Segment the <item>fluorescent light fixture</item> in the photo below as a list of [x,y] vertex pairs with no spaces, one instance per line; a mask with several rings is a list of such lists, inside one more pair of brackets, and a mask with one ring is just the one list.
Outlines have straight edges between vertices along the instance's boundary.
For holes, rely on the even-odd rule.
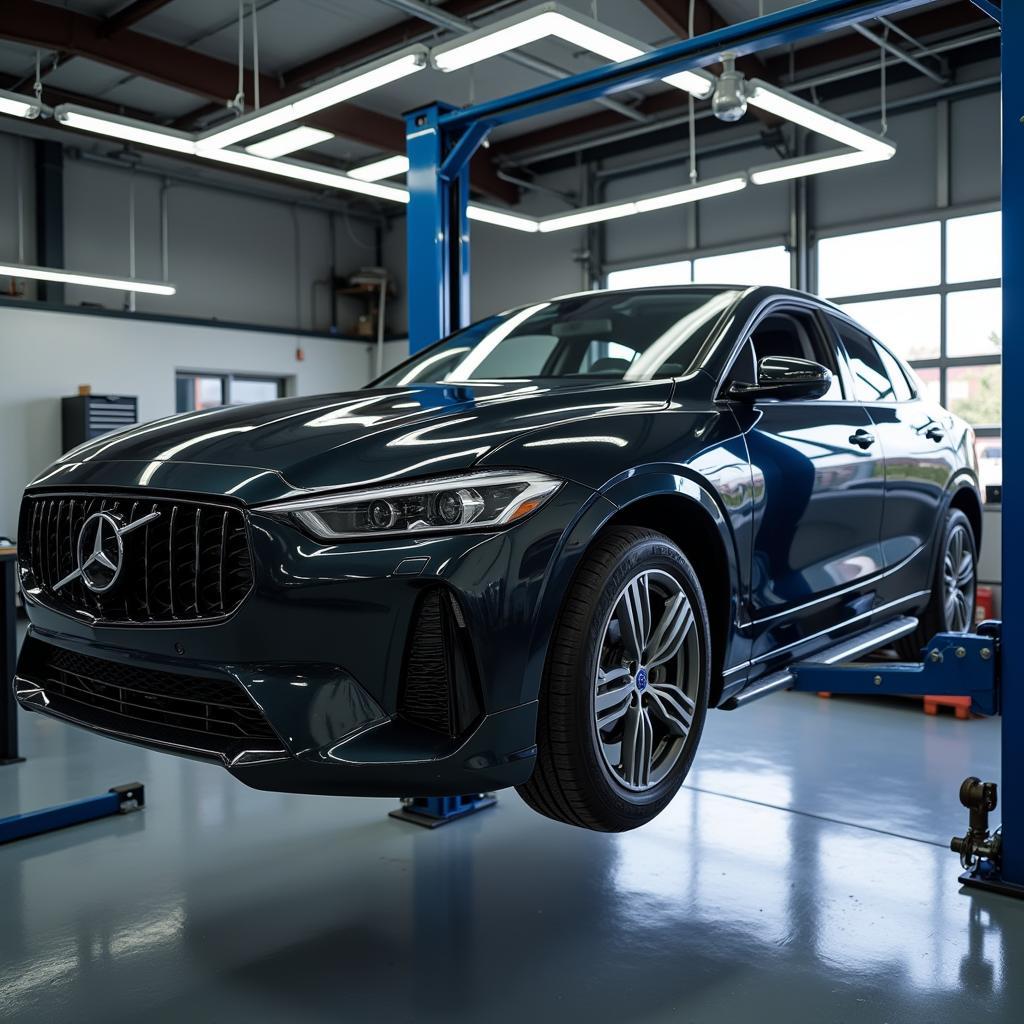
[[322,143],[334,137],[332,133],[308,126],[301,126],[245,147],[246,151],[255,155],[272,159],[281,156]]
[[101,113],[66,103],[57,107],[54,113],[55,119],[68,127],[125,141],[191,155],[196,153],[195,139],[190,134],[160,127],[151,127],[142,122],[112,114]]
[[748,181],[745,173],[693,185],[677,190],[665,192],[635,200],[636,213],[644,213],[695,202],[740,191],[746,188]]
[[4,90],[0,90],[0,113],[27,119],[35,119],[41,114],[41,105],[35,98],[29,99],[22,95]]
[[364,181],[376,181],[398,176],[407,173],[409,166],[409,161],[407,155],[395,155],[372,162],[353,169],[348,172],[351,177]]
[[399,55],[394,55],[331,78],[276,103],[239,118],[222,128],[214,129],[197,140],[200,149],[214,149],[223,148],[306,117],[314,113],[403,78],[427,66],[427,48],[415,45]]
[[853,150],[826,154],[810,158],[802,157],[754,168],[749,173],[752,182],[758,186],[877,162],[889,159],[893,155],[872,151]]
[[478,204],[469,204],[467,211],[468,219],[529,233],[535,233],[540,231],[538,218],[525,215],[511,213],[491,207]]
[[753,79],[747,92],[748,104],[769,112],[843,144],[864,152],[872,151],[878,154],[877,159],[886,159],[895,153],[896,147],[879,135],[861,128],[845,119],[829,113],[785,91],[772,86],[758,79]]
[[0,275],[36,280],[49,281],[93,287],[169,296],[175,294],[176,290],[174,285],[164,282],[156,282],[130,278],[119,278],[102,275],[90,275],[44,267],[5,263],[0,265]]
[[[626,61],[651,51],[651,47],[603,25],[592,19],[554,3],[545,3],[458,37],[433,49],[430,54],[434,65],[443,72],[451,72],[552,36],[615,62]],[[714,92],[716,80],[710,73],[702,71],[685,71],[664,78],[667,83],[702,98],[707,98]]]
[[360,181],[342,172],[289,160],[273,160],[234,149],[217,149],[213,150],[199,150],[197,155],[205,159],[280,177],[284,177],[326,187],[339,189],[373,197],[403,203],[408,203],[408,191],[400,187]]
[[541,219],[539,223],[539,232],[546,233],[572,228],[699,201],[739,191],[748,186],[745,173],[711,180],[682,188],[655,193],[626,202],[607,203],[580,209],[569,214],[549,216]]

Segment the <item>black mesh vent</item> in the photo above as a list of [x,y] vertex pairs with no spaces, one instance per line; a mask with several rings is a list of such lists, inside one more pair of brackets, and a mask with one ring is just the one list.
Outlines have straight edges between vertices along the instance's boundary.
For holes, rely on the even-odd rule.
[[432,588],[420,598],[407,644],[403,677],[399,701],[399,715],[410,722],[455,737],[464,733],[479,716],[481,710],[467,631],[449,593],[442,588]]
[[[244,514],[240,509],[218,505],[147,498],[60,495],[25,498],[19,525],[19,555],[23,588],[29,595],[61,611],[102,622],[150,624],[163,622],[186,623],[220,618],[236,610],[252,586],[252,566]],[[121,575],[108,593],[96,594],[78,577],[56,590],[55,586],[77,568],[77,541],[84,522],[98,511],[107,511],[128,524],[156,512],[160,516],[123,536],[124,556]]]
[[262,749],[281,748],[280,740],[242,686],[235,681],[180,675],[113,662],[42,644],[43,653],[34,673],[54,709],[86,724],[118,729],[142,739],[156,739],[228,754],[252,746]]

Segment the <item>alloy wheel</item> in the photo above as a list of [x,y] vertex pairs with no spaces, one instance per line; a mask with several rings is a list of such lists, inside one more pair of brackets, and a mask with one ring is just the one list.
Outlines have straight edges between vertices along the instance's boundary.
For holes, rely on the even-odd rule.
[[632,791],[649,790],[661,782],[678,762],[684,750],[696,710],[697,691],[702,674],[702,652],[691,603],[678,579],[663,570],[644,570],[630,579],[616,598],[601,635],[593,703],[598,746],[605,765],[617,783]]
[[964,632],[971,626],[974,612],[974,592],[975,568],[973,550],[964,525],[958,524],[953,528],[948,536],[943,566],[945,592],[944,609],[947,629],[953,632]]

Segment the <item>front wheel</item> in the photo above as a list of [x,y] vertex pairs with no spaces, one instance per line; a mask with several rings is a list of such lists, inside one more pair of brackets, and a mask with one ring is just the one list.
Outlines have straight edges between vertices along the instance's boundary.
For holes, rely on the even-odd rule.
[[897,651],[901,657],[915,661],[920,660],[924,646],[937,634],[944,632],[961,633],[973,628],[976,598],[977,552],[973,529],[965,514],[957,509],[950,509],[947,514],[929,602],[919,619],[919,625],[915,632],[897,642]]
[[570,589],[552,639],[539,705],[537,766],[532,778],[517,791],[532,808],[550,818],[594,830],[620,832],[640,826],[658,815],[676,794],[692,763],[707,711],[710,681],[710,636],[708,614],[700,584],[687,558],[667,537],[646,529],[625,527],[608,529],[588,551]]

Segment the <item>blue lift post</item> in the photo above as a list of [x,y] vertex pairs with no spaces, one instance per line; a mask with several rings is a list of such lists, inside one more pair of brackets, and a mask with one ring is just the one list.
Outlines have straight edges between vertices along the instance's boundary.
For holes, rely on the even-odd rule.
[[[926,5],[931,0],[810,0],[805,4],[666,46],[636,58],[460,110],[434,103],[407,116],[407,148],[409,159],[408,259],[410,347],[413,353],[469,322],[469,246],[466,169],[470,158],[494,127],[604,96],[713,62],[723,51],[743,55]],[[980,861],[961,879],[968,885],[1024,896],[1024,746],[1012,740],[1024,727],[1024,695],[1012,684],[1004,688],[1000,680],[1019,678],[1024,672],[1024,640],[1009,632],[1003,639],[996,623],[974,635],[938,635],[929,645],[921,665],[798,666],[796,688],[841,692],[970,693],[979,713],[1002,713],[1002,824],[998,859]],[[1002,26],[1003,176],[1003,308],[1004,338],[1024,338],[1024,60],[1024,2],[972,1]],[[1024,348],[1012,343],[1004,347],[1003,364],[1004,509],[1024,501],[1013,466],[1024,450],[1010,439],[1024,432],[1024,414],[1011,399],[1013,382],[1024,379]],[[1008,529],[1003,538],[1004,620],[1024,623],[1024,590],[1013,583],[1016,568],[1024,564],[1024,535]],[[979,783],[990,809],[994,808],[995,787]],[[970,779],[960,793],[965,802]]]

